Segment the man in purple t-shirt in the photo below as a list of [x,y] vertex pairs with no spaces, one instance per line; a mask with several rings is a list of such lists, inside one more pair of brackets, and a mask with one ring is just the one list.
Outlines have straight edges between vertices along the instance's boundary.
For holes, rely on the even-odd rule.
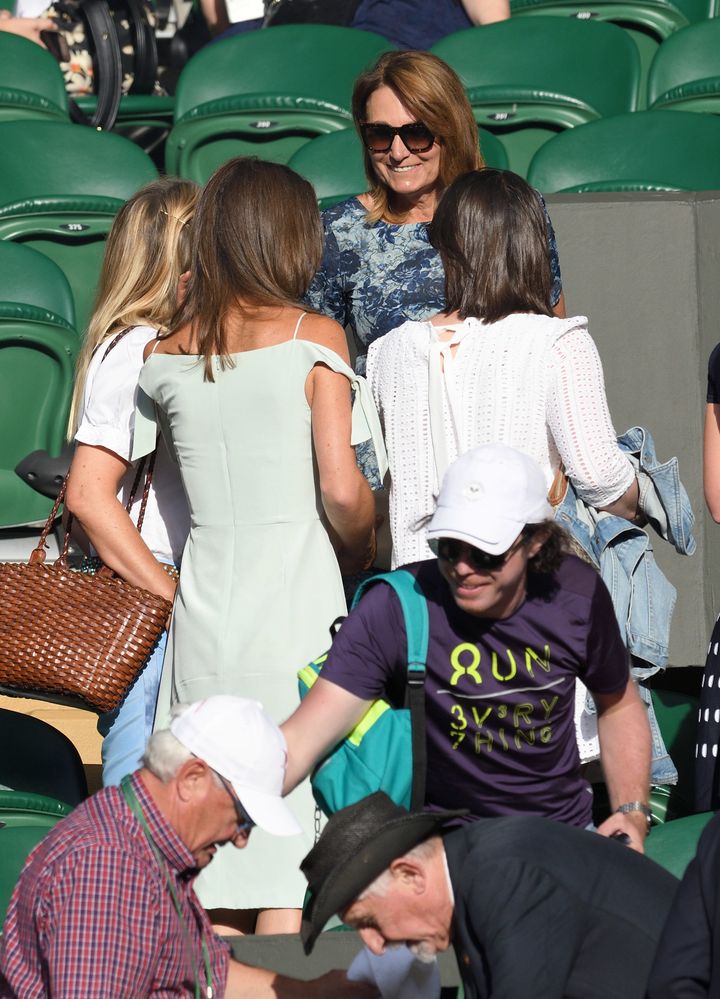
[[[426,536],[438,559],[409,565],[428,601],[429,637],[426,684],[427,770],[426,805],[436,809],[469,808],[470,818],[522,813],[540,815],[583,828],[591,823],[592,792],[581,775],[574,723],[575,678],[581,678],[597,704],[601,757],[613,813],[598,829],[604,836],[624,831],[635,848],[641,851],[649,820],[650,733],[645,710],[629,674],[628,659],[607,589],[594,569],[563,550],[564,534],[552,519],[543,472],[532,459],[505,445],[484,445],[463,455],[448,471]],[[372,701],[381,697],[403,704],[407,648],[402,610],[393,590],[381,583],[371,588],[345,621],[331,648],[320,679],[283,727],[290,749],[286,792],[356,725]]]

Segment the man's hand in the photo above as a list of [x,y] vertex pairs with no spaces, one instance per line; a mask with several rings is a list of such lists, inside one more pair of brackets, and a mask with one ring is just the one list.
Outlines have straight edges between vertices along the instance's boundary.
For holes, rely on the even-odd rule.
[[620,832],[626,834],[631,840],[626,845],[640,853],[644,853],[644,842],[647,835],[647,821],[645,816],[642,812],[622,813],[615,812],[598,827],[598,833],[607,837],[612,837],[614,833]]
[[634,682],[629,680],[624,691],[613,694],[602,694],[592,691],[598,711],[598,730],[600,741],[600,755],[613,814],[597,829],[602,834],[608,836],[619,830],[630,836],[632,848],[644,853],[643,845],[646,833],[647,822],[643,812],[620,813],[613,811],[625,802],[647,802],[649,794],[651,743],[647,712]]
[[0,10],[0,30],[5,31],[19,35],[45,48],[40,36],[41,31],[57,31],[56,25],[52,20],[45,18],[36,18],[14,17],[6,10]]

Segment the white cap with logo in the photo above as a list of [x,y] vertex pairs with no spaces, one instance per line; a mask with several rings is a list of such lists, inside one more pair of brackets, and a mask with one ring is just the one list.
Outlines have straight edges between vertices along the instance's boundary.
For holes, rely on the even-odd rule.
[[437,541],[444,537],[458,539],[493,555],[500,555],[508,550],[526,525],[552,519],[554,514],[547,498],[548,488],[543,471],[535,460],[511,447],[499,444],[487,444],[470,450],[456,460],[448,469],[443,480],[435,511],[428,526],[427,537],[431,549],[437,551]]
[[186,748],[229,782],[249,815],[257,826],[274,835],[287,836],[298,834],[302,829],[281,797],[287,758],[287,746],[281,730],[265,713],[260,702],[229,695],[217,695],[191,704],[170,722],[170,731]]

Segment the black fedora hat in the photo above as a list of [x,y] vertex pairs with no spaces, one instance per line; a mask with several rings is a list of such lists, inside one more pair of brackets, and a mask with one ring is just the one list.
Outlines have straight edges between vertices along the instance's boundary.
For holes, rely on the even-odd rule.
[[410,812],[395,804],[384,792],[376,792],[332,816],[316,844],[299,866],[307,878],[310,895],[305,907],[301,932],[305,953],[310,953],[318,936],[329,919],[335,914],[344,910],[397,858],[402,856],[419,843],[437,833],[442,823],[451,818],[467,814],[467,809],[441,812]]

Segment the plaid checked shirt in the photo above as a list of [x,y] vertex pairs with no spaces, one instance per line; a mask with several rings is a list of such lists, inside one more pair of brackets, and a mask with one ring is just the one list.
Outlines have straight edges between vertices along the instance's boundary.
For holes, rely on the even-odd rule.
[[11,999],[172,999],[195,996],[194,960],[204,984],[201,929],[209,950],[215,996],[223,996],[228,972],[229,950],[213,932],[208,919],[192,888],[196,872],[192,855],[158,811],[137,774],[131,779],[155,842],[165,860],[179,899],[194,953],[188,953],[182,928],[172,901],[163,871],[159,868],[140,825],[130,811],[118,787],[101,790],[59,823],[32,852],[13,894],[0,943],[0,997]]

